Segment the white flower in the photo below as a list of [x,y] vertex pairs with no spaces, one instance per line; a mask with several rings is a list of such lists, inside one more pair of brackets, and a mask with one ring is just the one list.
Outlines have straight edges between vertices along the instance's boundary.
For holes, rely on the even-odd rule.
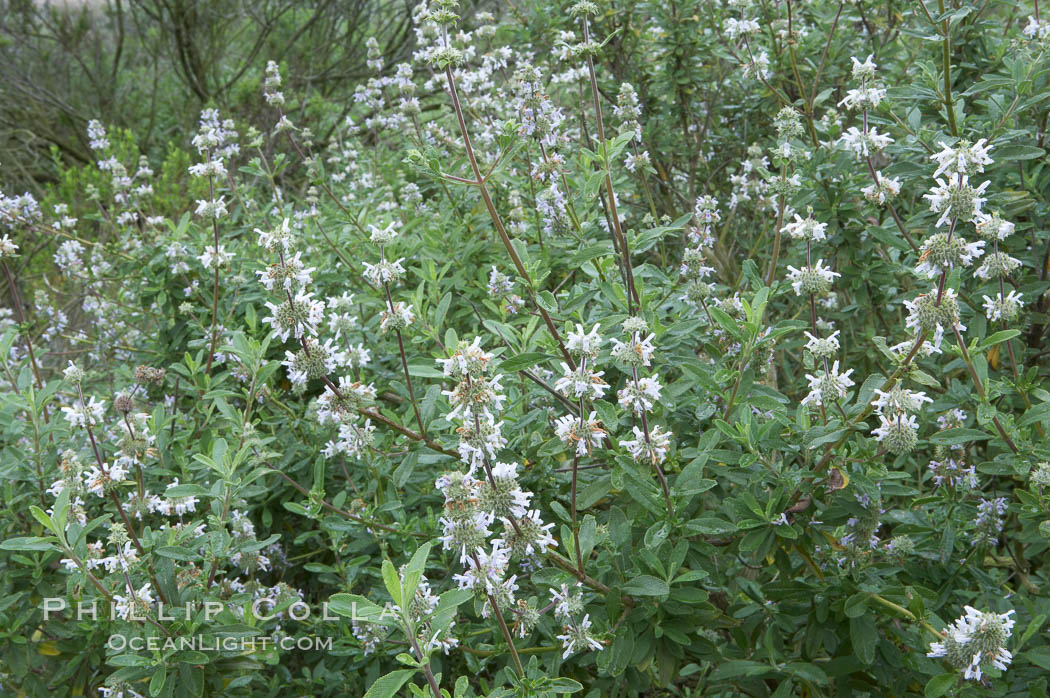
[[877,66],[873,61],[873,54],[870,54],[863,63],[855,57],[851,57],[852,65],[852,78],[862,80],[874,78]]
[[479,550],[475,553],[476,557],[466,557],[467,569],[465,573],[453,575],[453,579],[457,582],[460,589],[474,589],[480,585],[486,593],[494,593],[503,582],[510,559],[510,551],[497,544],[493,545],[491,552]]
[[97,120],[90,120],[88,124],[87,131],[89,139],[89,147],[93,150],[104,150],[109,148],[110,144],[106,136],[106,132],[104,126]]
[[591,448],[601,446],[606,434],[599,421],[596,417],[596,413],[592,411],[586,420],[582,420],[571,415],[565,415],[555,420],[556,434],[560,440],[568,445],[574,445],[577,455],[582,456],[587,454]]
[[226,177],[227,173],[224,162],[221,158],[216,158],[212,160],[192,165],[188,168],[190,174],[195,177],[204,177],[208,176],[219,177]]
[[73,406],[63,406],[61,409],[66,419],[72,427],[77,427],[96,426],[101,422],[104,412],[104,401],[96,400],[95,396],[89,396],[87,403],[79,403]]
[[862,192],[867,199],[873,203],[879,205],[885,204],[889,200],[899,195],[901,187],[899,179],[886,177],[879,171],[875,173],[876,184],[862,188]]
[[254,231],[258,236],[258,244],[271,252],[275,252],[280,248],[285,255],[291,251],[295,243],[295,239],[292,233],[289,220],[286,216],[280,225],[271,231],[265,231],[259,228],[255,228]]
[[950,270],[956,266],[969,267],[975,258],[978,258],[984,254],[985,241],[981,240],[968,243],[960,235],[955,235],[949,240],[946,233],[937,233],[924,240],[920,250],[920,262],[915,268],[915,273],[931,279],[936,277],[943,271]]
[[969,185],[967,175],[953,172],[947,181],[940,178],[936,179],[937,185],[932,188],[930,193],[922,195],[930,201],[930,210],[941,215],[934,227],[939,227],[953,217],[964,222],[970,221],[980,216],[982,204],[986,201],[985,197],[980,196],[989,185],[988,180],[975,188]]
[[196,215],[206,218],[211,218],[218,219],[228,214],[223,195],[217,199],[211,200],[197,200],[197,204]]
[[819,358],[828,358],[838,352],[840,346],[838,338],[840,331],[836,330],[832,334],[825,338],[819,338],[809,333],[808,331],[804,332],[808,339],[806,349],[815,356]]
[[636,438],[632,440],[621,440],[619,444],[627,450],[635,461],[639,462],[648,461],[652,463],[660,463],[664,462],[671,443],[671,434],[659,426],[652,427],[647,441],[643,430],[635,426],[633,432]]
[[147,583],[137,591],[125,596],[114,594],[114,613],[123,620],[143,619],[154,601],[151,590],[151,584]]
[[871,403],[875,408],[875,413],[879,415],[887,413],[893,414],[903,412],[917,411],[921,409],[923,403],[927,402],[932,403],[932,399],[926,396],[924,392],[913,391],[896,387],[886,392],[876,389],[874,392],[877,397]]
[[583,398],[593,400],[601,399],[609,386],[602,378],[604,371],[595,371],[581,364],[574,372],[563,361],[561,365],[564,375],[555,382],[555,389],[564,394],[578,399]]
[[565,621],[570,619],[574,615],[582,610],[583,604],[581,589],[581,585],[579,582],[571,588],[563,583],[559,589],[550,589],[551,602],[555,604],[554,609],[554,614],[557,619]]
[[381,229],[374,225],[369,224],[370,236],[370,241],[378,245],[386,245],[398,236],[397,223],[393,221],[385,227]]
[[590,632],[591,625],[589,614],[584,616],[578,624],[569,624],[564,627],[564,634],[558,635],[557,639],[561,640],[565,649],[562,658],[565,659],[577,651],[588,649],[599,651],[603,649],[603,645]]
[[652,411],[653,407],[659,400],[662,387],[656,378],[650,377],[639,378],[637,382],[629,381],[618,393],[618,401],[621,407],[626,409],[630,408],[636,414]]
[[855,127],[850,127],[840,138],[838,142],[843,145],[846,149],[851,150],[857,159],[865,159],[887,147],[894,142],[890,136],[883,134],[879,134],[875,127],[871,127],[866,133]]
[[506,397],[502,392],[501,380],[504,375],[498,374],[493,376],[477,376],[472,380],[462,380],[455,385],[452,390],[442,391],[443,395],[447,396],[453,408],[446,416],[447,420],[458,419],[465,421],[472,421],[475,414],[484,417],[497,414],[501,411]]
[[975,225],[978,235],[987,239],[1005,240],[1009,236],[1013,234],[1015,230],[1015,225],[1011,222],[1002,219],[997,212],[990,214],[982,212],[978,212],[975,217]]
[[501,296],[510,293],[514,290],[514,281],[508,276],[499,271],[495,265],[492,265],[489,279],[489,293],[494,296]]
[[738,20],[734,18],[730,18],[726,20],[724,31],[726,35],[730,40],[734,40],[740,36],[754,34],[761,31],[761,27],[755,19],[744,19]]
[[489,513],[482,511],[477,511],[466,517],[449,518],[443,517],[439,519],[444,528],[444,534],[438,538],[443,544],[443,549],[459,550],[460,554],[460,563],[466,565],[471,556],[482,552],[482,546],[491,534],[489,527],[494,522],[494,517]]
[[0,239],[0,258],[16,256],[19,248],[18,245],[13,242],[7,234],[4,234]]
[[842,275],[822,266],[823,260],[819,259],[812,267],[804,267],[798,270],[792,266],[788,266],[789,273],[787,277],[797,295],[801,295],[804,291],[811,294],[821,295],[828,290],[835,277]]
[[826,232],[827,224],[818,222],[810,216],[804,219],[797,214],[794,215],[795,220],[784,225],[780,232],[790,236],[794,239],[812,241],[821,241],[826,239]]
[[644,151],[637,156],[633,153],[629,153],[626,155],[624,165],[627,170],[634,173],[639,165],[640,165],[644,168],[650,164],[650,157],[648,151]]
[[936,353],[940,353],[940,347],[946,327],[955,327],[961,332],[966,331],[966,326],[961,323],[959,319],[957,294],[954,289],[944,288],[939,305],[937,302],[938,290],[935,286],[928,294],[921,294],[912,300],[905,300],[904,304],[909,313],[905,323],[908,328],[921,332],[932,333],[932,345]]
[[233,254],[226,251],[224,245],[220,245],[216,248],[212,247],[207,247],[202,254],[197,257],[205,269],[210,269],[222,267],[228,264],[233,259]]
[[942,141],[938,141],[943,150],[930,156],[939,166],[933,176],[936,178],[942,174],[949,173],[970,174],[984,172],[984,166],[995,162],[987,155],[993,146],[987,144],[987,140],[983,138],[972,144],[965,141],[959,141],[954,149]]
[[66,380],[67,380],[71,383],[76,384],[80,383],[84,377],[84,372],[71,361],[69,360],[67,368],[63,370],[63,374]]
[[810,392],[800,403],[805,405],[812,404],[820,406],[834,402],[845,397],[848,388],[855,385],[850,376],[853,372],[853,368],[839,374],[839,361],[835,361],[828,371],[812,375],[805,375],[810,385]]
[[401,329],[410,325],[415,319],[411,304],[405,304],[399,301],[395,303],[392,309],[383,311],[381,318],[380,328],[383,333],[391,329]]
[[1004,278],[1008,276],[1021,265],[1021,260],[1012,257],[1005,253],[1000,251],[992,254],[985,258],[984,263],[973,272],[975,277],[984,279],[997,278]]
[[885,442],[887,449],[896,454],[908,452],[914,447],[917,441],[918,424],[915,415],[907,414],[898,412],[891,417],[884,415],[879,415],[880,425],[871,431],[879,443]]
[[1044,39],[1050,36],[1050,21],[1039,21],[1034,15],[1028,17],[1028,23],[1022,31],[1024,35],[1030,39]]
[[1012,654],[1004,645],[1011,636],[1015,621],[1012,617],[1014,610],[1001,614],[980,611],[970,606],[965,606],[965,615],[959,618],[945,629],[943,641],[931,643],[927,657],[943,658],[958,671],[962,671],[964,680],[981,681],[983,674],[982,666],[988,663],[1000,671],[1006,671],[1012,660]]
[[318,327],[323,320],[325,306],[324,302],[313,298],[313,293],[306,293],[301,289],[293,299],[291,303],[283,303],[278,305],[268,302],[264,303],[271,312],[270,316],[263,319],[263,323],[271,324],[274,330],[284,343],[293,334],[297,339],[307,335],[315,335]]
[[604,340],[597,331],[600,324],[596,323],[589,333],[584,332],[582,325],[576,324],[576,330],[569,332],[566,343],[566,347],[569,351],[581,356],[586,356],[593,359],[599,352]]
[[647,367],[651,365],[651,359],[655,351],[652,344],[655,334],[650,334],[642,339],[640,332],[633,332],[626,343],[613,339],[611,354],[615,359],[627,364],[639,364]]
[[886,89],[874,86],[864,86],[847,90],[846,96],[837,105],[844,106],[848,109],[876,109],[886,95]]
[[380,260],[377,264],[373,265],[368,263],[364,263],[365,270],[364,274],[371,282],[377,286],[381,286],[387,283],[396,283],[405,272],[401,264],[405,258],[400,258],[395,261],[391,262],[385,259]]
[[983,298],[986,315],[989,320],[999,320],[1001,319],[1009,321],[1015,319],[1024,304],[1019,293],[1015,290],[1011,290],[1005,297],[998,297],[992,298],[986,295]]

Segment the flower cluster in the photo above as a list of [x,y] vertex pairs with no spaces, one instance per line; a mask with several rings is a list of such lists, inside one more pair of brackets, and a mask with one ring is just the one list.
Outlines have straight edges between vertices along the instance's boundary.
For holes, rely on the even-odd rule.
[[1014,623],[1013,610],[1000,614],[992,612],[982,612],[970,606],[965,606],[965,614],[946,628],[943,640],[931,643],[927,657],[943,658],[954,668],[963,672],[963,679],[981,681],[984,672],[990,667],[1006,672],[1013,655],[1006,648],[1006,642],[1011,636]]

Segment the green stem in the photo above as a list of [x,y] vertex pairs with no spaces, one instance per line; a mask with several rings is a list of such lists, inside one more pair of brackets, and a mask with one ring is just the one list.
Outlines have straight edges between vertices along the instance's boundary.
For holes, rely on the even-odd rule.
[[[944,79],[944,101],[946,108],[950,131],[953,136],[958,137],[958,128],[953,104],[951,82],[951,56],[950,19],[944,19],[942,23],[943,31],[942,56]],[[945,7],[944,0],[938,0],[938,4],[941,15],[945,14]]]

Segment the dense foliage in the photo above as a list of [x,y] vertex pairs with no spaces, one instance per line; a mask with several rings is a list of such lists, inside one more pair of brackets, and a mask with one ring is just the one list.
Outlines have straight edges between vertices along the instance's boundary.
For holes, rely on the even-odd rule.
[[[246,111],[206,94],[195,132],[174,131],[164,157],[143,150],[136,132],[91,119],[77,123],[93,162],[79,165],[56,153],[54,177],[27,194],[0,193],[0,254],[6,297],[0,340],[0,693],[17,695],[718,696],[1047,695],[1050,606],[1050,302],[1046,122],[1050,107],[1050,23],[1011,3],[779,2],[509,3],[484,10],[438,0],[411,9],[410,51],[391,56],[373,36],[365,45],[367,73],[338,98],[282,59],[255,68]],[[242,65],[220,61],[201,72],[216,86],[238,75]],[[120,2],[87,11],[115,21]]]

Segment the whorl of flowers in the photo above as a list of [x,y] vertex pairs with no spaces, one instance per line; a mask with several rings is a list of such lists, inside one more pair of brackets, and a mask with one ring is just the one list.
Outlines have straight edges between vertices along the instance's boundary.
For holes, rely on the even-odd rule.
[[1012,660],[1012,654],[1006,647],[1007,640],[1011,637],[1014,625],[1013,610],[1001,614],[980,611],[970,606],[965,606],[965,614],[947,627],[942,641],[931,643],[927,657],[943,658],[954,668],[963,673],[963,679],[981,681],[984,671],[991,667],[1005,672]]

